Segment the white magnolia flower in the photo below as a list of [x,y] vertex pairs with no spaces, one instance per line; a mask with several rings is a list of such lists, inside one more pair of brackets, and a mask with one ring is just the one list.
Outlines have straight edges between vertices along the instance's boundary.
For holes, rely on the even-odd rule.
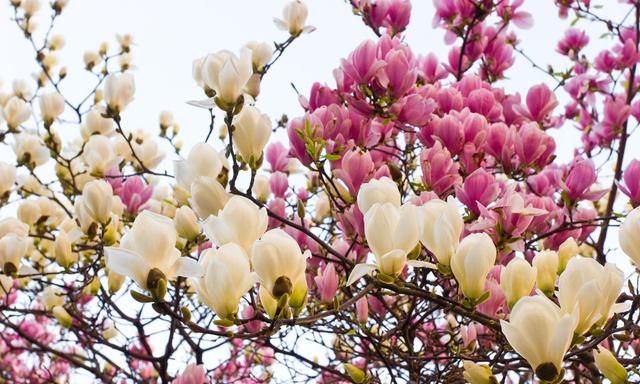
[[578,255],[579,251],[579,247],[574,238],[570,237],[559,246],[558,250],[559,264],[559,268],[558,273],[562,273],[566,267],[566,266],[570,259]]
[[187,206],[180,206],[176,211],[174,218],[174,223],[177,233],[182,237],[189,240],[193,240],[200,234],[201,230],[198,221],[197,217],[192,209]]
[[122,159],[121,157],[117,156],[110,139],[102,135],[91,135],[84,148],[83,154],[83,158],[91,174],[100,176],[105,174],[106,171],[116,166]]
[[560,308],[546,297],[538,295],[522,298],[516,303],[510,314],[509,323],[501,319],[501,328],[510,345],[522,356],[526,359],[540,379],[553,382],[561,372],[564,356],[570,347],[577,321],[576,315],[562,314]]
[[63,96],[56,92],[41,95],[39,99],[39,103],[41,115],[46,124],[50,124],[59,116],[64,112],[65,106],[65,102]]
[[10,131],[15,131],[19,128],[21,124],[27,121],[31,115],[31,110],[28,104],[23,100],[15,96],[10,98],[1,110],[4,118],[7,124]]
[[559,258],[557,252],[549,250],[544,250],[535,255],[532,261],[532,265],[536,268],[537,274],[537,289],[549,294],[553,293],[557,276],[557,272],[559,264]]
[[500,277],[500,286],[502,289],[509,307],[511,309],[520,298],[530,295],[535,285],[537,274],[536,268],[531,266],[526,260],[519,258],[513,258],[501,272]]
[[421,243],[430,251],[434,254],[439,264],[447,266],[450,264],[450,260],[459,244],[459,240],[463,230],[464,222],[456,206],[454,199],[450,198],[447,202],[437,199],[431,200],[417,208],[419,230]]
[[272,298],[279,299],[286,294],[290,295],[289,303],[290,307],[298,308],[302,307],[306,299],[307,287],[305,274],[306,266],[306,259],[311,255],[308,250],[302,253],[298,244],[290,235],[279,229],[274,229],[265,233],[261,238],[254,243],[252,250],[252,264],[261,284]]
[[252,62],[254,71],[261,71],[265,65],[269,63],[273,55],[273,50],[271,44],[264,42],[251,41],[247,43],[246,42],[245,47],[251,50],[252,56]]
[[140,130],[133,133],[133,139],[130,143],[137,157],[137,158],[134,157],[129,144],[122,136],[116,136],[114,140],[114,148],[117,154],[127,161],[133,162],[136,166],[140,167],[140,161],[147,169],[152,169],[158,166],[164,157],[164,153],[156,141],[152,139],[148,133]]
[[364,216],[375,203],[390,203],[399,208],[401,204],[401,196],[397,186],[389,177],[383,177],[379,179],[374,179],[362,185],[358,193],[357,200],[358,207]]
[[232,52],[225,50],[206,56],[201,66],[202,74],[202,78],[207,86],[211,89],[215,90],[217,98],[221,101],[224,106],[234,107],[253,73],[252,62],[252,51],[244,47],[240,52],[240,56],[237,56]]
[[26,255],[29,245],[29,238],[12,233],[10,233],[0,238],[0,266],[2,269],[4,274],[11,275],[17,272],[20,267],[22,258]]
[[34,224],[39,220],[42,215],[39,203],[34,199],[28,199],[22,201],[19,206],[17,212],[17,216],[21,221],[30,226]]
[[218,214],[209,216],[203,225],[203,229],[208,238],[215,244],[219,246],[229,243],[235,243],[242,247],[247,255],[251,255],[251,250],[253,243],[265,233],[268,223],[268,216],[265,207],[260,208],[250,200],[241,196],[232,196]]
[[263,174],[256,175],[252,189],[252,191],[256,198],[263,203],[267,201],[271,192],[269,177]]
[[251,272],[248,256],[238,244],[228,243],[217,249],[207,249],[200,257],[199,263],[203,276],[193,281],[200,301],[214,310],[221,319],[232,319],[237,313],[240,299],[246,294],[257,281],[257,276]]
[[198,177],[191,185],[191,196],[188,200],[193,209],[201,219],[207,218],[211,215],[217,215],[219,211],[223,208],[229,199],[229,195],[217,180],[205,177]]
[[29,232],[29,226],[25,224],[16,218],[12,217],[8,217],[0,220],[0,239],[9,234],[14,234],[22,237],[26,237]]
[[83,55],[83,59],[85,66],[86,69],[90,70],[102,61],[102,57],[101,56],[98,52],[94,51],[85,51]]
[[200,275],[197,263],[190,258],[182,257],[180,251],[175,248],[177,234],[171,219],[146,210],[138,215],[129,231],[122,237],[119,248],[111,247],[105,248],[106,266],[113,272],[130,277],[143,289],[154,290],[160,279],[171,280],[178,276],[195,277]]
[[602,347],[598,347],[593,350],[594,361],[596,366],[604,376],[614,384],[624,384],[628,382],[628,374],[625,368],[617,359],[610,350]]
[[244,161],[248,163],[252,168],[256,169],[264,148],[268,142],[271,135],[271,121],[268,115],[261,113],[256,107],[247,105],[243,107],[240,113],[234,117],[233,127],[234,126],[233,136],[234,142],[238,150]]
[[10,164],[0,161],[0,199],[4,195],[11,191],[16,181],[16,167]]
[[278,28],[288,31],[291,35],[296,36],[302,33],[309,33],[315,30],[315,27],[305,25],[308,14],[308,10],[306,4],[300,0],[295,0],[288,3],[283,10],[283,14],[282,19],[274,18],[274,22]]
[[485,284],[487,275],[489,271],[493,266],[495,262],[497,253],[495,245],[489,236],[485,233],[475,233],[467,236],[462,240],[451,260],[451,270],[465,297],[471,299],[479,299],[485,292]]
[[135,91],[135,84],[133,75],[128,72],[125,73],[108,75],[105,80],[104,95],[105,100],[111,111],[115,113],[116,115],[123,111],[126,106],[132,101]]
[[92,219],[102,224],[106,224],[109,219],[110,219],[113,205],[113,199],[112,201],[113,191],[111,185],[103,180],[94,180],[85,184],[82,192],[83,202],[89,215],[90,215]]
[[39,301],[44,305],[47,310],[50,310],[55,307],[63,305],[65,296],[61,288],[52,286],[47,286],[39,297]]
[[39,136],[29,133],[21,133],[14,136],[15,138],[14,151],[19,162],[27,165],[30,167],[36,167],[46,163],[50,158],[50,151]]
[[636,266],[640,266],[640,207],[638,207],[629,212],[619,230],[619,241],[621,249],[632,261]]
[[613,264],[609,263],[603,266],[592,258],[571,258],[558,282],[558,301],[564,313],[577,313],[578,321],[575,332],[579,335],[586,333],[593,326],[598,324],[602,325],[616,312],[623,310],[627,307],[624,303],[616,304],[617,299],[621,292],[624,281],[624,273]]
[[61,267],[67,268],[72,265],[76,263],[78,259],[78,254],[72,252],[71,242],[67,234],[64,230],[61,230],[56,237],[54,244],[54,249],[56,261]]
[[464,372],[463,374],[464,378],[468,383],[473,384],[492,384],[496,383],[496,380],[492,373],[491,368],[487,365],[481,364],[477,364],[473,362],[468,360],[464,360],[463,363]]
[[220,173],[223,166],[218,153],[213,147],[206,143],[198,143],[193,146],[186,159],[174,161],[174,171],[177,183],[186,191],[190,191],[192,183],[199,177],[206,177],[215,180]]
[[112,119],[102,117],[102,115],[97,110],[92,110],[86,114],[85,118],[84,123],[81,127],[82,136],[85,141],[89,139],[91,135],[98,135],[111,136],[115,133],[114,123]]
[[407,256],[415,247],[418,243],[418,225],[415,212],[416,207],[409,203],[397,208],[393,203],[386,202],[384,203],[376,203],[368,210],[364,217],[365,235],[368,245],[376,260],[376,264],[358,264],[353,268],[346,284],[351,285],[363,276],[377,270],[381,273],[383,278],[396,277],[401,273],[406,264],[416,267],[426,267],[433,268],[434,264],[416,260],[407,260]]

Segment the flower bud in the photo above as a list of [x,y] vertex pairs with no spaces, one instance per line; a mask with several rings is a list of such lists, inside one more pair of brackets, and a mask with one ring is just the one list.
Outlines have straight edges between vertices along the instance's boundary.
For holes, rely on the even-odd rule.
[[200,234],[201,230],[196,217],[195,213],[187,206],[182,206],[177,209],[174,218],[174,222],[178,235],[188,240],[193,240]]
[[124,283],[126,276],[117,273],[109,270],[108,275],[108,288],[110,293],[113,294],[117,293],[120,289]]
[[82,195],[85,206],[92,219],[102,224],[106,224],[111,215],[113,191],[111,185],[103,180],[94,180],[89,182],[84,186]]
[[577,255],[579,250],[578,244],[576,242],[573,237],[570,237],[561,244],[558,250],[559,263],[558,270],[558,274],[561,274],[564,270],[569,260]]
[[628,373],[624,367],[608,349],[602,347],[598,347],[593,350],[593,354],[596,366],[604,376],[614,384],[622,384],[627,383]]
[[63,113],[65,106],[65,102],[63,96],[56,92],[40,95],[39,102],[40,110],[42,118],[47,126],[52,124],[52,123],[57,117]]
[[30,226],[36,223],[40,218],[42,213],[41,212],[40,205],[34,200],[25,200],[18,206],[17,216],[22,222]]
[[95,134],[90,137],[85,146],[82,156],[89,169],[90,173],[95,176],[103,176],[107,170],[114,168],[122,160],[116,154],[111,141],[106,136]]
[[395,182],[386,176],[379,179],[374,179],[362,185],[358,192],[357,199],[358,208],[359,208],[363,215],[376,203],[392,203],[394,206],[399,207],[401,203],[401,195]]
[[254,184],[252,188],[252,192],[259,201],[265,203],[268,199],[271,193],[269,177],[263,174],[260,174],[255,177]]
[[133,99],[135,89],[134,76],[128,72],[127,73],[117,74],[112,74],[108,75],[105,81],[104,92],[104,97],[111,112],[117,117]]
[[496,379],[493,375],[490,367],[486,365],[477,364],[473,362],[468,360],[463,361],[464,372],[463,374],[465,379],[468,383],[473,384],[493,384],[498,383]]
[[366,296],[362,296],[355,304],[356,308],[356,319],[359,323],[364,324],[367,322],[369,309],[368,308],[368,302]]
[[60,305],[58,305],[54,307],[53,306],[52,313],[54,316],[60,323],[64,328],[69,328],[72,324],[73,320],[71,316],[66,310],[65,308]]
[[21,260],[27,253],[29,242],[28,238],[11,233],[10,233],[0,238],[0,265],[5,275],[13,275],[17,273],[21,264]]
[[118,335],[118,331],[114,324],[112,323],[111,323],[105,327],[102,334],[105,339],[109,340],[117,336]]
[[14,186],[16,180],[16,167],[7,163],[0,161],[0,200],[6,195],[7,197]]
[[490,237],[484,233],[475,233],[469,235],[462,240],[451,260],[451,269],[465,297],[472,300],[479,299],[485,292],[485,283],[488,272],[494,264],[496,259],[496,248]]
[[85,66],[86,70],[90,70],[100,63],[102,59],[101,55],[97,52],[93,51],[86,51],[83,55],[83,59]]
[[455,252],[463,229],[464,223],[462,217],[457,208],[453,199],[451,199],[446,202],[438,199],[433,199],[418,208],[418,221],[420,229],[420,241],[428,250],[434,254],[439,264],[449,266],[451,258]]
[[252,63],[254,72],[258,72],[262,70],[265,65],[269,63],[273,54],[273,51],[271,45],[265,42],[249,41],[251,42],[246,43],[245,47],[250,49],[252,54]]
[[559,263],[558,254],[554,251],[546,250],[538,253],[532,260],[532,265],[536,268],[537,274],[536,280],[537,288],[548,295],[552,295],[554,291]]
[[508,304],[509,308],[512,308],[519,299],[525,296],[529,296],[533,289],[536,282],[537,273],[535,268],[530,265],[526,260],[518,258],[513,258],[502,271],[500,277],[500,286],[502,289]]
[[640,207],[638,207],[629,212],[619,230],[619,241],[622,251],[629,257],[636,266],[640,266]]
[[240,113],[234,117],[233,128],[233,139],[239,153],[245,162],[249,164],[252,169],[258,169],[259,162],[262,157],[262,152],[271,135],[271,122],[267,114],[263,114],[255,107],[246,105],[243,108]]
[[275,18],[274,22],[279,29],[288,31],[291,35],[296,36],[300,35],[302,33],[309,33],[316,29],[311,26],[305,26],[306,21],[308,14],[308,10],[306,4],[300,0],[292,0],[284,7],[282,19]]
[[65,231],[61,230],[58,234],[54,243],[55,257],[58,264],[64,268],[68,268],[72,265],[76,263],[78,259],[78,255],[72,251],[71,243]]
[[21,124],[27,121],[31,116],[31,110],[28,104],[23,100],[17,97],[11,97],[4,106],[4,107],[0,109],[7,124],[9,131],[16,132]]

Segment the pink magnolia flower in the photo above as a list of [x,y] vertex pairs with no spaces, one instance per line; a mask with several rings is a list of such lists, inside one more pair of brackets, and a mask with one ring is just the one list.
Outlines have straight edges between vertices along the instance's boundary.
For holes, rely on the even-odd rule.
[[447,149],[443,148],[440,142],[436,142],[433,147],[422,150],[421,157],[422,178],[428,189],[433,191],[441,197],[445,197],[453,191],[454,187],[462,182],[462,178],[459,173],[459,165],[453,161],[451,155]]
[[339,278],[333,263],[329,263],[329,264],[325,266],[322,272],[319,276],[315,276],[314,280],[317,286],[320,300],[324,303],[330,303],[334,301],[339,284]]
[[607,190],[590,192],[591,187],[597,181],[597,174],[592,160],[576,157],[570,165],[564,182],[563,188],[566,193],[568,198],[572,201],[577,201],[581,199],[593,200],[597,200],[605,194]]
[[356,318],[359,322],[363,324],[367,322],[369,309],[368,308],[368,303],[367,298],[363,296],[358,300],[357,300],[355,305],[356,307]]
[[265,158],[269,164],[272,172],[288,172],[288,167],[289,161],[288,152],[287,148],[280,142],[275,142],[268,145],[265,151]]
[[530,88],[527,94],[526,101],[527,109],[520,107],[517,109],[522,115],[533,121],[543,122],[558,104],[558,102],[555,96],[549,87],[545,84],[539,84]]
[[625,170],[623,176],[624,183],[618,183],[618,186],[621,191],[630,198],[630,203],[634,208],[640,205],[640,161],[634,158],[629,164]]
[[474,214],[478,215],[480,211],[478,207],[478,203],[486,206],[496,199],[500,191],[500,187],[493,175],[482,168],[479,168],[470,175],[466,177],[462,186],[458,185],[455,188],[457,198],[471,210]]
[[349,150],[342,156],[340,168],[335,170],[334,172],[339,179],[342,180],[349,190],[350,193],[355,196],[361,185],[369,180],[375,170],[370,151],[364,151],[359,148],[354,148],[353,150]]
[[211,382],[206,376],[204,366],[200,365],[192,364],[188,364],[185,368],[181,374],[175,378],[172,384],[207,384]]
[[562,39],[558,42],[557,49],[558,52],[571,58],[576,58],[578,53],[588,44],[589,38],[585,31],[579,30],[575,28],[569,28],[565,33]]
[[153,191],[153,187],[146,184],[140,175],[125,179],[127,180],[122,184],[122,188],[118,194],[126,208],[126,211],[130,213],[137,213],[144,204],[151,198]]

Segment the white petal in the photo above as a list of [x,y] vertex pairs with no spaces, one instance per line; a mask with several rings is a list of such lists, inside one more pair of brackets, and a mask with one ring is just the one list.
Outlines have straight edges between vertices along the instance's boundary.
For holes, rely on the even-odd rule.
[[370,264],[365,264],[364,263],[355,265],[349,276],[346,286],[350,286],[351,285],[364,276],[370,274],[377,269],[377,266]]
[[137,254],[122,248],[108,247],[104,249],[106,265],[110,270],[119,274],[127,276],[131,278],[142,288],[146,289],[146,282],[147,276],[151,268],[149,267],[144,258],[143,258]]

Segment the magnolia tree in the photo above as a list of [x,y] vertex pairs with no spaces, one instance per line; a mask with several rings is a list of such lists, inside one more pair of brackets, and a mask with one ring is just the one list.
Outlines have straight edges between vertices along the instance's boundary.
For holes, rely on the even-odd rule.
[[[274,44],[251,42],[239,49],[208,54],[193,61],[193,78],[202,91],[191,103],[211,118],[192,148],[182,149],[178,125],[169,112],[162,112],[156,132],[130,130],[122,113],[136,94],[130,56],[132,37],[119,35],[117,46],[84,53],[85,70],[96,77],[81,100],[70,100],[63,89],[74,78],[55,59],[65,40],[53,28],[67,1],[11,0],[13,20],[34,50],[39,72],[33,81],[16,81],[0,94],[0,139],[5,162],[0,163],[0,193],[3,207],[0,228],[0,377],[2,382],[31,383],[68,382],[87,375],[99,381],[181,383],[236,382],[402,383],[435,382],[505,383],[624,382],[640,380],[640,276],[627,260],[640,265],[640,207],[640,164],[627,145],[640,121],[639,76],[640,1],[628,0],[597,6],[586,0],[556,0],[559,18],[567,19],[568,30],[548,52],[569,58],[567,68],[545,68],[544,58],[525,57],[515,33],[532,25],[531,15],[521,9],[522,0],[435,0],[434,28],[445,29],[448,57],[413,50],[402,40],[412,12],[409,0],[352,0],[352,12],[373,31],[372,39],[358,44],[333,72],[335,84],[315,84],[301,99],[296,118],[274,121],[260,111],[260,82],[291,43],[300,44],[311,31],[304,2],[289,2],[275,25],[283,30],[283,40]],[[516,59],[527,61],[549,81],[512,94],[500,87]],[[568,163],[554,161],[558,146],[549,131],[578,129],[582,135]],[[594,38],[580,28],[598,32],[606,48],[592,57],[583,51]],[[36,30],[35,12],[50,14],[50,25]],[[611,8],[625,10],[622,20],[609,19]],[[172,171],[158,170],[172,158]],[[215,133],[216,117],[225,123]]]

